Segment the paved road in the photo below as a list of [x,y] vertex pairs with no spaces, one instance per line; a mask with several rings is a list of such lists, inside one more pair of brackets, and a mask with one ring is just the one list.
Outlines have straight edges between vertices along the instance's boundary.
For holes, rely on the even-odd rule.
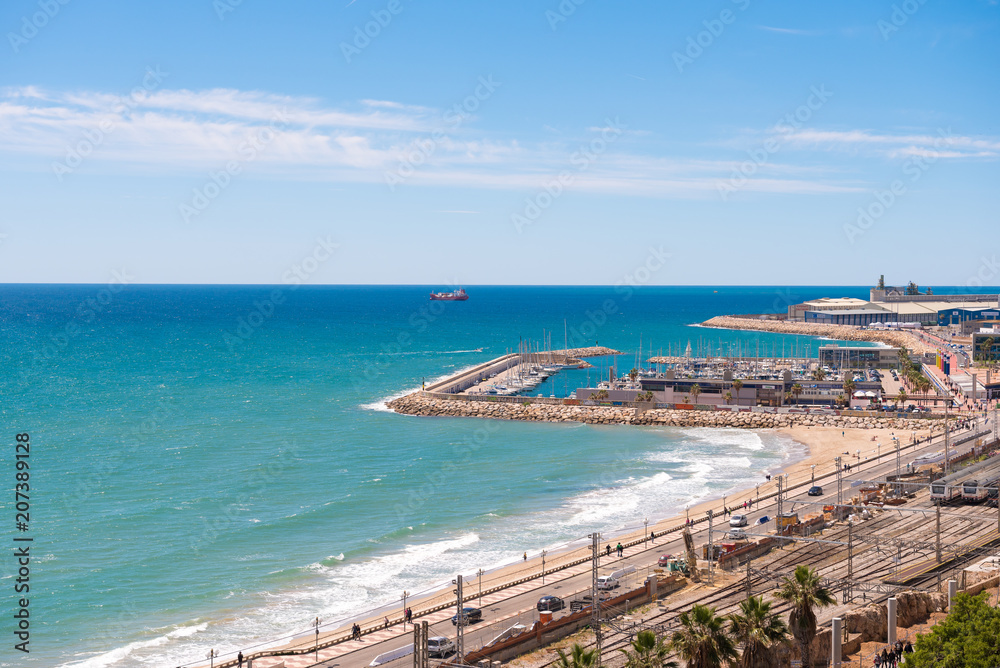
[[[465,634],[466,652],[476,649],[516,622],[529,626],[538,618],[535,606],[539,597],[551,594],[569,600],[590,591],[591,570],[589,562],[548,576],[545,585],[538,579],[483,597],[484,621],[467,627]],[[284,658],[287,668],[305,668],[309,666],[367,666],[377,655],[412,643],[412,626],[396,625],[366,636],[360,641],[347,642],[320,652],[320,663],[315,663],[313,655]],[[606,574],[625,565],[635,565],[637,571],[623,586],[630,589],[639,586],[655,566],[658,556],[664,553],[679,554],[684,551],[682,535],[678,532],[657,539],[655,543],[627,548],[623,558],[601,556],[599,563],[600,574]],[[853,463],[852,471],[843,475],[844,500],[849,501],[852,491],[852,482],[877,478],[896,471],[896,460],[892,446],[883,443],[881,461],[862,459],[859,465],[853,457],[844,457],[845,462]],[[797,487],[784,498],[783,510],[805,513],[821,510],[822,505],[836,502],[836,475],[818,477],[816,483],[823,486],[824,494],[818,497],[807,497],[808,485]],[[747,512],[750,526],[744,529],[749,534],[763,535],[774,528],[773,519],[776,514],[776,502],[771,499]],[[455,640],[455,628],[450,621],[455,608],[418,618],[431,623],[430,636],[442,635]],[[902,469],[919,454],[943,449],[943,437],[939,436],[930,443],[919,444],[915,449],[904,444],[900,460]],[[726,519],[717,516],[713,523],[713,542],[720,542],[728,528]],[[694,527],[695,541],[698,546],[708,541],[708,528],[704,522]],[[412,665],[412,656],[384,665],[393,668]],[[255,661],[255,668],[271,667],[278,662],[268,659]],[[755,520],[766,514],[772,519],[766,525],[754,527]],[[963,431],[953,435],[953,440],[972,433]],[[467,606],[479,607],[478,599],[466,602]],[[466,593],[474,592],[474,582],[467,585]],[[965,444],[960,452],[966,452],[972,444]],[[570,612],[567,606],[557,617]]]

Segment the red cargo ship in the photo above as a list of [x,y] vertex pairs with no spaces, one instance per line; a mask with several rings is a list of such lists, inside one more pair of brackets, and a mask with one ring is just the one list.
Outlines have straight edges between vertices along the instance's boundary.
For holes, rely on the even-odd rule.
[[464,301],[468,299],[468,296],[464,289],[461,288],[456,291],[452,292],[435,293],[431,291],[430,296],[430,300],[459,301]]

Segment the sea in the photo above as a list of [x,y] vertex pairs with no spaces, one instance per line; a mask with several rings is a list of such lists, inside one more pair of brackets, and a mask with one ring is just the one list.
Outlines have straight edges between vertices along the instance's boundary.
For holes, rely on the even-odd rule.
[[[801,445],[775,433],[693,428],[649,428],[401,416],[385,409],[385,400],[420,388],[421,384],[523,347],[608,345],[624,355],[590,360],[594,367],[554,375],[537,392],[564,396],[615,371],[623,374],[653,354],[699,353],[816,355],[819,339],[697,327],[717,314],[783,313],[791,303],[824,296],[868,297],[862,287],[467,287],[467,302],[430,302],[428,292],[445,286],[2,285],[0,291],[0,471],[7,482],[0,503],[5,557],[0,562],[2,666],[130,668],[195,664],[214,648],[223,656],[258,649],[309,631],[316,616],[327,629],[381,606],[399,606],[400,595],[431,592],[461,573],[491,570],[546,549],[561,549],[597,530],[610,536],[680,512],[685,505],[746,487],[804,452]],[[17,536],[30,536],[30,654],[13,651],[18,566],[11,554]],[[30,433],[30,520],[26,531],[15,530],[14,441],[18,433]]]

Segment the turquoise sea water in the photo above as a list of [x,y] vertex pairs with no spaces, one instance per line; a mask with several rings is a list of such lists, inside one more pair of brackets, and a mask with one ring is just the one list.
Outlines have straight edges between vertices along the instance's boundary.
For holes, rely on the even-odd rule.
[[[31,432],[32,654],[1,653],[0,665],[113,667],[174,666],[203,660],[209,646],[230,653],[306,630],[317,615],[330,623],[432,587],[460,573],[495,567],[543,549],[566,544],[594,530],[612,532],[678,511],[686,503],[750,484],[796,452],[796,445],[777,435],[702,429],[628,428],[401,417],[381,409],[381,402],[433,378],[502,354],[523,339],[540,341],[546,329],[556,347],[601,343],[626,352],[619,369],[631,368],[641,336],[645,353],[712,346],[816,351],[817,339],[722,331],[688,326],[717,314],[785,311],[787,304],[821,296],[867,296],[864,288],[570,288],[470,287],[468,303],[431,303],[423,287],[130,286],[114,293],[103,286],[0,286],[0,423],[6,444],[19,432]],[[556,375],[542,391],[560,394],[586,384],[588,371]],[[5,611],[14,608],[12,559],[4,559],[0,583]],[[0,499],[4,542],[14,536],[12,493]],[[13,447],[7,444],[0,455],[0,471],[13,472]],[[611,360],[595,360],[592,381]],[[0,624],[0,635],[10,638],[10,621]]]

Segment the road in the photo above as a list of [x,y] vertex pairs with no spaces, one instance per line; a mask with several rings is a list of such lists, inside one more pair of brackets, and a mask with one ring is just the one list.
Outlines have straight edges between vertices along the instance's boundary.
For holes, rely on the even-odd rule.
[[[477,598],[469,600],[468,595],[475,592],[473,582],[466,586],[466,606],[481,607],[484,613],[484,621],[465,628],[465,652],[478,648],[514,624],[529,626],[539,618],[534,606],[542,595],[558,596],[568,601],[590,591],[591,569],[589,562],[547,576],[543,585],[540,577],[482,597],[482,606]],[[367,666],[377,655],[412,643],[412,626],[396,625],[364,636],[362,640],[345,642],[320,653],[320,662],[315,664],[313,655],[284,658],[286,668],[353,666]],[[656,566],[657,558],[663,553],[682,554],[684,549],[680,531],[627,549],[623,557],[599,555],[599,574],[607,574],[626,565],[636,566],[636,571],[621,585],[627,589],[638,587]],[[881,461],[862,459],[860,463],[852,457],[845,456],[845,462],[853,462],[852,470],[843,474],[843,501],[850,500],[852,485],[896,472],[894,449],[887,445],[882,448]],[[816,497],[807,496],[808,482],[798,484],[783,500],[783,510],[804,513],[820,510],[824,504],[836,503],[836,479],[834,473],[816,477],[816,483],[824,487],[824,495]],[[762,536],[774,528],[773,520],[777,512],[776,500],[771,499],[746,512],[750,526],[744,529],[751,537]],[[450,621],[456,610],[451,608],[417,618],[430,623],[430,636],[445,636],[455,640],[457,630]],[[944,442],[942,435],[916,447],[903,444],[900,465],[904,472],[906,464],[920,454],[941,450]],[[713,542],[720,542],[728,529],[727,520],[718,516],[713,523]],[[692,529],[700,555],[700,545],[708,542],[708,527],[703,522]],[[412,656],[381,665],[395,668],[412,665]],[[273,659],[260,659],[254,663],[259,668],[277,665]],[[763,526],[754,526],[755,521],[765,514],[772,520]],[[952,435],[953,440],[969,435],[969,430]],[[570,613],[569,606],[555,617]],[[960,452],[966,452],[972,445],[967,443]]]

